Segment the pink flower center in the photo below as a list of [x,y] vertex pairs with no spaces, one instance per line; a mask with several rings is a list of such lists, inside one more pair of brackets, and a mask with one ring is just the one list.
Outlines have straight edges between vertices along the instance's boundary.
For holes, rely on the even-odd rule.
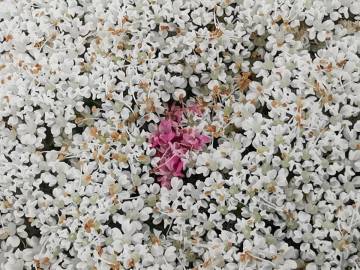
[[[194,128],[183,128],[178,125],[182,121],[184,114],[184,109],[178,106],[172,106],[169,111],[166,119],[161,120],[156,132],[151,135],[150,140],[151,147],[156,149],[156,156],[161,157],[157,165],[154,169],[158,182],[163,186],[170,188],[170,184],[172,177],[184,177],[184,165],[185,163],[184,158],[188,151],[198,151],[202,149],[204,145],[210,142],[210,138],[207,136],[202,134]],[[194,111],[190,110],[188,111],[192,112]]]

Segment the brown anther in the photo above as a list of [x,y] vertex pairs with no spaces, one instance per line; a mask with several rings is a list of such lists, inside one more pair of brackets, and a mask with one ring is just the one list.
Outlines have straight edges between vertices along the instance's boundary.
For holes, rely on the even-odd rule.
[[92,219],[88,219],[84,225],[84,228],[87,233],[90,233],[92,228],[95,226],[95,221]]
[[13,36],[11,34],[7,34],[9,35],[4,36],[4,41],[7,42],[11,42],[9,41],[13,40]]

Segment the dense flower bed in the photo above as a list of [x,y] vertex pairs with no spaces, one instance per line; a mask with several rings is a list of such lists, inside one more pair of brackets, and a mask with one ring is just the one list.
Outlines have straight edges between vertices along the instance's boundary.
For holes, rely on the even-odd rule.
[[47,269],[51,270],[190,269],[283,269],[360,269],[360,143],[360,2],[356,0],[126,0],[2,0],[0,4],[0,270]]

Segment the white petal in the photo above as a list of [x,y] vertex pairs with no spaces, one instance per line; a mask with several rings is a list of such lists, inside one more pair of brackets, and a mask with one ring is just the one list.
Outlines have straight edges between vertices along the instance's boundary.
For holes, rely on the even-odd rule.
[[122,119],[126,120],[127,119],[129,118],[130,112],[128,108],[123,108],[122,112],[121,110],[121,115]]
[[165,257],[168,262],[172,262],[176,260],[176,256],[177,257],[175,253],[176,249],[176,248],[172,246],[168,248],[167,248],[165,252]]
[[15,236],[10,236],[7,240],[7,244],[9,244],[13,247],[15,248],[16,247],[20,244],[20,240],[18,236],[14,235]]
[[285,268],[283,269],[290,269],[288,270],[292,269],[296,269],[297,268],[297,264],[296,261],[292,260],[287,260],[286,262],[285,260],[284,266]]
[[120,240],[115,240],[112,244],[113,248],[115,252],[120,252],[118,253],[122,252],[123,248],[123,245],[122,245]]
[[36,143],[36,136],[33,134],[26,134],[22,136],[21,137],[20,139],[23,144],[32,145]]
[[157,257],[163,255],[163,253],[164,251],[162,246],[155,245],[157,246],[153,246],[151,249],[151,252],[153,256]]
[[151,265],[154,261],[154,257],[150,254],[148,253],[144,255],[142,259],[142,264],[143,266],[147,266]]

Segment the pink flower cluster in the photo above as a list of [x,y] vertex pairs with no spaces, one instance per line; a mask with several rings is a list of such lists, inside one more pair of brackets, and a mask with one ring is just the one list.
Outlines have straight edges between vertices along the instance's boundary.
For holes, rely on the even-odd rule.
[[150,138],[151,147],[156,148],[156,156],[161,157],[156,168],[154,168],[154,172],[158,177],[158,181],[160,182],[161,186],[170,187],[171,178],[175,176],[178,177],[183,177],[184,165],[184,157],[188,151],[198,151],[202,149],[205,144],[210,142],[210,138],[206,135],[202,135],[194,128],[184,128],[179,125],[184,114],[184,109],[177,106],[172,106],[166,118],[161,120],[156,132]]

